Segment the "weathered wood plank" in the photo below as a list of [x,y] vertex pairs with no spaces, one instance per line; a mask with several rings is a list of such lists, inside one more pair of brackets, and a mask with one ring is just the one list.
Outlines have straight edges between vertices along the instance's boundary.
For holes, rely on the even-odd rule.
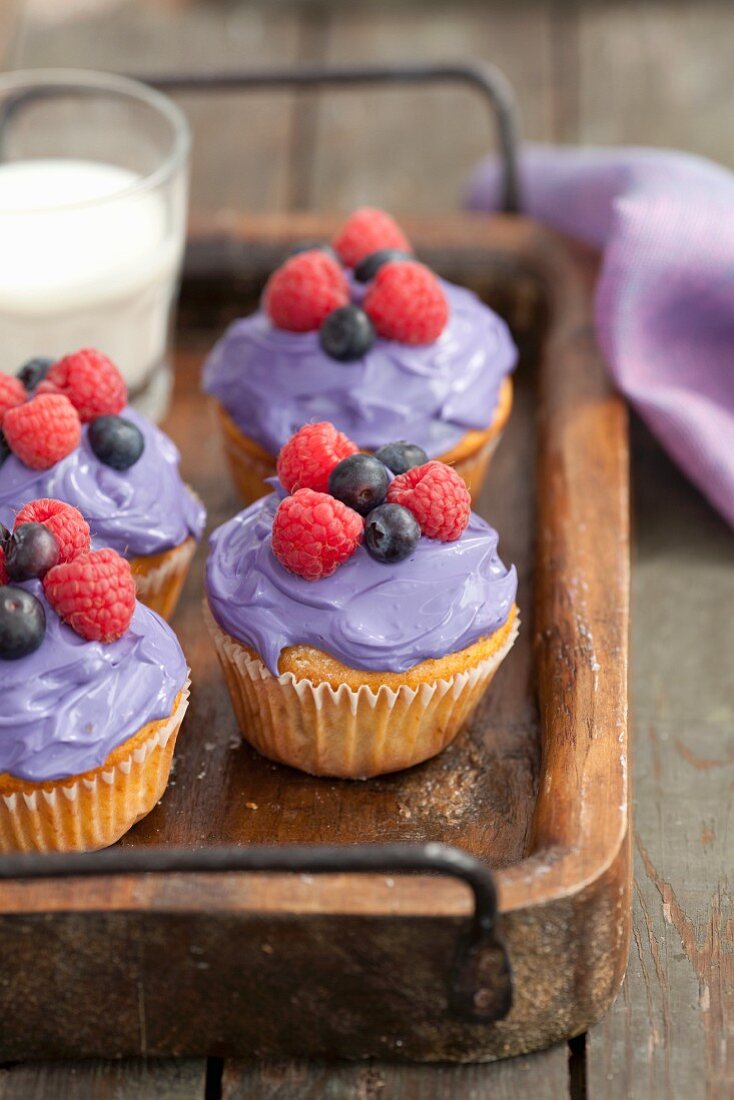
[[528,1096],[536,1100],[564,1100],[569,1096],[567,1046],[562,1044],[543,1052],[490,1065],[456,1066],[394,1066],[378,1063],[348,1065],[298,1062],[249,1064],[233,1061],[226,1063],[222,1083],[222,1100],[365,1100],[491,1100],[517,1100]]
[[734,67],[734,18],[731,5],[719,0],[689,0],[673,3],[668,0],[636,0],[630,3],[578,4],[579,108],[579,130],[575,140],[603,144],[636,144],[677,147],[712,157],[728,165],[734,165],[734,129],[731,124],[731,74]]
[[589,1034],[587,1050],[590,1097],[604,1100],[673,1097],[730,1097],[734,1092],[734,909],[730,892],[732,807],[734,802],[734,618],[728,610],[734,607],[734,537],[638,425],[634,453],[637,553],[633,592],[633,684],[636,867],[634,936],[626,985],[608,1017]]
[[[139,0],[114,5],[96,0],[68,6],[48,4],[48,0],[28,0],[23,39],[16,61],[20,67],[76,67],[127,72],[163,73],[188,69],[201,70],[295,62],[300,48],[300,17],[285,5],[202,4],[184,0],[155,4]],[[192,208],[226,215],[227,210],[272,210],[286,207],[290,198],[291,143],[293,139],[294,97],[286,93],[242,96],[179,96],[194,131]]]
[[0,1100],[90,1100],[149,1100],[205,1100],[206,1063],[202,1061],[172,1061],[135,1059],[130,1060],[103,1062],[33,1063],[0,1070]]
[[[468,89],[444,87],[344,92],[320,100],[314,159],[309,171],[308,204],[319,209],[349,209],[364,202],[382,205],[397,211],[421,212],[455,208],[467,173],[475,161],[493,147],[492,129],[485,104]],[[549,140],[552,130],[551,83],[551,4],[501,5],[454,4],[449,12],[445,5],[426,2],[394,5],[346,4],[331,6],[325,55],[330,62],[419,60],[484,58],[496,61],[518,88],[526,131],[532,138]]]

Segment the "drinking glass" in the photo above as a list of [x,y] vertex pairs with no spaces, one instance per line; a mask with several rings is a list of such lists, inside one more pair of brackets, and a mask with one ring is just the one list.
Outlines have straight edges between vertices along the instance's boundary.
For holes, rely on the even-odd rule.
[[161,418],[167,406],[172,379],[170,350],[173,312],[178,287],[185,236],[190,144],[189,128],[182,113],[168,98],[141,83],[117,76],[76,70],[40,70],[3,74],[0,83],[0,370],[14,374],[25,361],[36,356],[57,357],[86,346],[100,349],[118,365],[128,383],[130,402],[154,418]]

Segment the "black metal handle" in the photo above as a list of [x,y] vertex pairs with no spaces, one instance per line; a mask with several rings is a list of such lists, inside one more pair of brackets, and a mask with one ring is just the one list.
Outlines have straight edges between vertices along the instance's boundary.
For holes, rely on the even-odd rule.
[[500,207],[505,213],[518,213],[522,207],[518,157],[520,138],[519,112],[511,86],[501,70],[491,63],[475,61],[465,63],[411,63],[325,67],[308,65],[266,70],[243,70],[205,73],[195,72],[165,75],[147,74],[136,78],[167,92],[215,92],[294,88],[347,87],[382,84],[463,83],[479,91],[488,102],[497,127],[503,170]]
[[455,1013],[484,1023],[505,1017],[512,1004],[512,981],[507,953],[496,931],[497,900],[493,877],[488,867],[465,851],[439,843],[420,845],[400,844],[337,846],[225,846],[197,849],[149,848],[114,848],[92,853],[38,854],[17,854],[0,856],[0,880],[37,879],[152,873],[294,872],[303,874],[364,873],[390,874],[407,873],[434,873],[456,878],[470,887],[475,903],[470,925],[459,941],[451,982],[450,1002]]

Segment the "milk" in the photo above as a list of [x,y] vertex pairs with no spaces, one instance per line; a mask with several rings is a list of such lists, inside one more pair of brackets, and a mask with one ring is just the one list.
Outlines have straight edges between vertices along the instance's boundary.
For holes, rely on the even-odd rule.
[[163,414],[170,371],[160,369],[165,363],[169,321],[182,249],[186,186],[180,181],[175,195],[141,186],[142,177],[126,169],[98,162],[67,159],[33,159],[0,164],[0,370],[13,374],[26,359],[39,355],[56,357],[82,347],[97,347],[121,368],[133,399],[151,415]]

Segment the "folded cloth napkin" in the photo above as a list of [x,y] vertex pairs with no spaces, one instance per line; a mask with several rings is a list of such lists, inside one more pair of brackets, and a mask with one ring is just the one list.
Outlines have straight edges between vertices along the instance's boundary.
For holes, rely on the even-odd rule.
[[[634,148],[607,150],[529,146],[522,159],[523,203],[528,213],[554,227],[603,249],[603,261],[596,293],[595,322],[599,342],[617,386],[630,401],[666,450],[723,516],[734,526],[734,174],[714,164],[687,154]],[[468,204],[472,209],[489,210],[496,206],[500,166],[493,157],[479,165],[470,182]]]

